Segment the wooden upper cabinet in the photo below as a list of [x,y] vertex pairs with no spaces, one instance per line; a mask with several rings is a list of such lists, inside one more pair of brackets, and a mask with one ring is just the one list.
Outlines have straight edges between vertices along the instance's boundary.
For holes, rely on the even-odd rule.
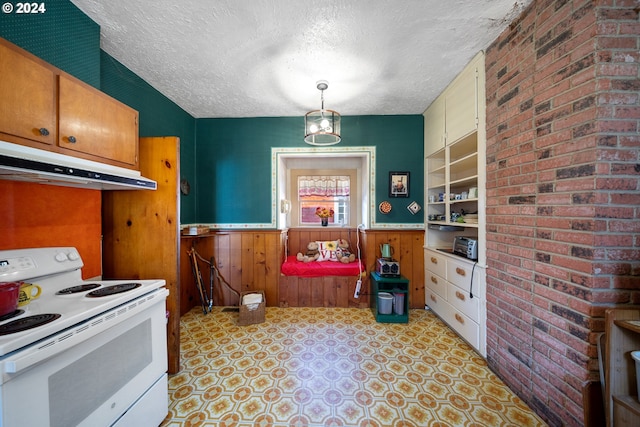
[[59,75],[59,136],[58,145],[64,149],[99,157],[106,160],[111,160],[124,165],[137,166],[138,130],[138,112],[85,84],[65,75]]
[[55,152],[131,169],[138,169],[138,112],[22,49],[0,38],[0,140]]
[[8,137],[0,135],[0,139],[5,139],[11,142],[16,142],[12,137],[23,138],[27,141],[22,144],[38,148],[47,148],[41,144],[54,145],[56,141],[56,76],[53,70],[44,63],[24,55],[16,48],[0,39],[0,132]]

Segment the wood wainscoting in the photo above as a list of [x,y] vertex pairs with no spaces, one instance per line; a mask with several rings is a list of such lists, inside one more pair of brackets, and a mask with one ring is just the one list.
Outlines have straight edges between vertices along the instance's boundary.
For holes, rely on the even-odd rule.
[[[352,307],[365,308],[369,307],[369,293],[361,290],[361,295],[356,299],[354,295],[358,276],[329,276],[309,278],[294,276],[281,275],[279,279],[279,307]],[[288,256],[306,252],[308,243],[312,241],[330,241],[340,239],[348,240],[350,247],[350,251],[358,256],[358,230],[353,228],[293,228],[288,230],[282,254],[282,261]],[[362,289],[368,289],[369,277],[365,274],[362,280]],[[364,260],[364,252],[361,255]]]
[[[214,231],[198,236],[182,236],[181,241],[181,314],[188,312],[191,308],[201,304],[195,281],[188,252],[193,247],[202,258],[209,261],[213,257],[217,269],[221,277],[238,293],[254,290],[264,290],[267,306],[276,306],[278,299],[277,291],[282,259],[282,248],[284,240],[284,232],[280,230],[230,230],[228,231]],[[215,306],[238,306],[239,302],[236,294],[229,290],[216,279],[214,279],[213,301]],[[200,264],[204,284],[209,288],[209,268],[204,264]]]
[[[380,255],[380,245],[387,242],[394,248],[394,258],[400,262],[401,274],[410,281],[409,303],[411,308],[424,308],[425,303],[423,246],[424,242],[424,230],[367,230],[358,232],[355,228],[329,228],[300,228],[285,230],[234,230],[214,231],[198,236],[182,236],[180,256],[180,313],[184,314],[200,302],[187,251],[192,247],[206,260],[214,259],[220,275],[238,292],[262,289],[265,293],[267,306],[362,307],[369,307],[369,273],[375,270],[375,261]],[[363,279],[360,298],[353,298],[357,277],[328,276],[323,278],[304,278],[280,275],[280,267],[287,254],[295,255],[299,252],[304,252],[309,241],[326,240],[336,240],[341,237],[349,241],[352,252],[356,254],[358,243],[361,249],[361,257],[366,263],[366,275]],[[214,306],[238,306],[236,295],[214,280]],[[208,268],[202,268],[203,280],[208,287],[209,281]]]
[[377,258],[381,257],[380,245],[387,243],[393,248],[393,259],[400,261],[400,274],[409,280],[409,308],[425,308],[425,292],[424,279],[425,275],[424,262],[424,230],[372,230],[368,229],[361,233],[361,244],[366,257],[364,257],[368,273],[374,271]]

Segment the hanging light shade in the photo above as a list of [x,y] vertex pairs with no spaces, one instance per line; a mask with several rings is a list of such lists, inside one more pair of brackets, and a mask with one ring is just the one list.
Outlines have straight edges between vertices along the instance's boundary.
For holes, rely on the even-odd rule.
[[305,116],[305,137],[304,139],[307,144],[318,146],[327,146],[336,144],[341,141],[340,130],[340,124],[341,118],[339,113],[332,110],[328,110],[324,108],[324,98],[323,93],[328,87],[328,81],[321,80],[317,82],[317,87],[321,92],[321,109],[308,112]]

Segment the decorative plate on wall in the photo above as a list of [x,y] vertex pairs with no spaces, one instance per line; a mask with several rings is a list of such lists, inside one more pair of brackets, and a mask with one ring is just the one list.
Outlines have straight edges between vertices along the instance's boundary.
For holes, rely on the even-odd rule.
[[407,206],[407,208],[411,213],[415,215],[416,214],[421,210],[421,206],[415,201],[412,202],[412,203]]
[[391,204],[387,201],[384,201],[380,203],[379,207],[379,211],[383,214],[387,214],[391,212],[392,208]]

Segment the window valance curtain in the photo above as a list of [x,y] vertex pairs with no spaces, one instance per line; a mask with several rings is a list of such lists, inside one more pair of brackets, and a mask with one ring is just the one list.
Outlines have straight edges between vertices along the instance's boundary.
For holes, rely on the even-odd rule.
[[321,196],[325,197],[346,196],[350,195],[350,176],[298,176],[298,190],[299,196]]

